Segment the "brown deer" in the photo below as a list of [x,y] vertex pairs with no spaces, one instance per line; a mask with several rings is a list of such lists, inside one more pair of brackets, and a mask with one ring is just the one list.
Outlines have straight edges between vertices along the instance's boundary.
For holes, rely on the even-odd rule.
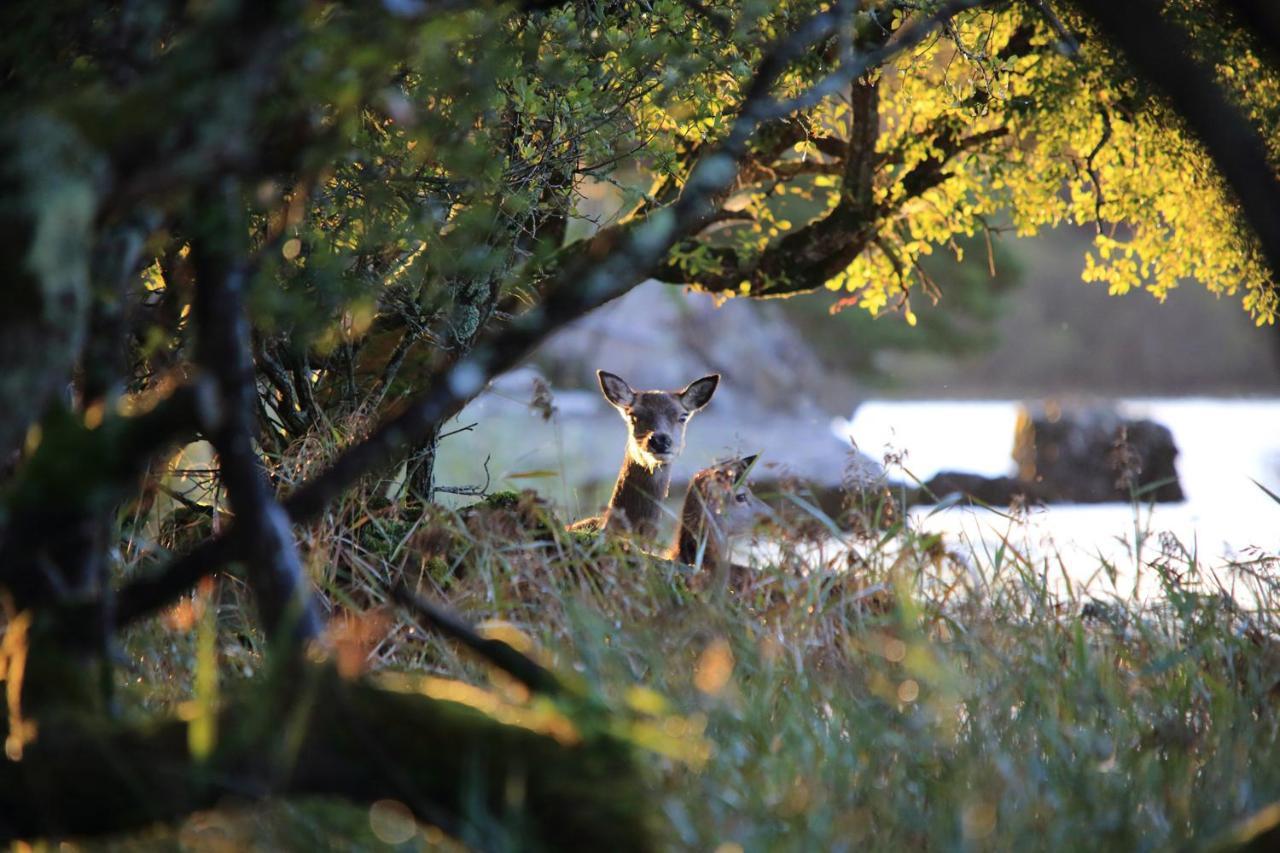
[[617,375],[601,370],[597,374],[603,396],[622,416],[629,428],[626,454],[608,506],[603,515],[584,519],[569,525],[568,529],[576,531],[603,531],[612,534],[628,532],[635,536],[647,539],[656,538],[661,512],[661,503],[668,495],[673,462],[683,450],[686,426],[691,417],[708,404],[719,382],[719,374],[714,374],[697,379],[680,391],[637,391]]
[[731,538],[748,532],[763,519],[772,516],[772,510],[752,492],[745,479],[757,456],[753,455],[718,463],[697,473],[690,484],[683,505],[673,544],[666,554],[667,558],[709,571],[711,589],[723,589],[733,574],[743,574],[746,570],[730,562]]

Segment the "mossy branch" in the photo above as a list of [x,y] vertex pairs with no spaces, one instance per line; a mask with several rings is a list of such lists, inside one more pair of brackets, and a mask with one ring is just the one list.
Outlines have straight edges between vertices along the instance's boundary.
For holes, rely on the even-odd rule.
[[328,667],[311,667],[302,677],[292,705],[282,705],[274,693],[260,683],[227,704],[219,714],[217,731],[230,732],[203,761],[192,758],[185,721],[130,727],[83,716],[41,719],[39,734],[19,761],[0,762],[0,840],[100,834],[133,830],[214,806],[227,799],[242,801],[292,795],[335,795],[362,804],[390,798],[404,803],[420,821],[437,825],[481,850],[516,844],[557,849],[645,850],[653,845],[642,788],[628,745],[605,734],[580,733],[568,719],[551,710],[534,714],[526,725],[501,721],[464,701],[472,696],[493,697],[488,692],[459,685],[459,702],[430,695],[454,683],[426,680],[419,689],[387,689],[342,678]]

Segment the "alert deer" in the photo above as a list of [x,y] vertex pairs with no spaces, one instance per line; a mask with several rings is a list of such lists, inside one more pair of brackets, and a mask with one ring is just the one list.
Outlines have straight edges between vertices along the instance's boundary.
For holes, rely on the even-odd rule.
[[709,570],[713,588],[722,588],[736,567],[730,561],[731,538],[749,532],[761,519],[772,516],[771,508],[753,494],[746,482],[746,476],[758,456],[752,456],[722,462],[698,472],[691,482],[685,498],[673,544],[666,556],[670,559]]
[[680,391],[637,391],[617,375],[601,370],[597,374],[603,396],[622,416],[628,427],[626,454],[608,506],[603,515],[584,519],[569,525],[570,530],[603,530],[609,534],[628,532],[638,537],[652,539],[656,537],[661,513],[661,501],[667,497],[672,473],[672,464],[684,448],[685,430],[691,417],[708,404],[720,380],[716,374],[697,379]]

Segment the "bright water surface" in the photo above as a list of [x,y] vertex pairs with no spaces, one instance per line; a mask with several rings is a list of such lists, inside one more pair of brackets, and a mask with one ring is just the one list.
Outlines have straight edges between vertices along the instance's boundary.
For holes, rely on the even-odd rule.
[[[1032,510],[1027,519],[1014,522],[1002,514],[966,506],[914,508],[911,515],[920,529],[948,534],[993,557],[1004,538],[1032,557],[1054,589],[1065,591],[1067,575],[1073,587],[1104,595],[1159,594],[1158,578],[1152,571],[1135,572],[1135,542],[1141,541],[1143,561],[1159,553],[1161,533],[1170,533],[1198,556],[1198,562],[1242,598],[1252,598],[1233,573],[1222,568],[1230,561],[1280,554],[1280,505],[1253,481],[1280,495],[1280,399],[1130,399],[1117,402],[1125,416],[1150,418],[1169,427],[1179,450],[1177,466],[1187,501],[1135,508],[1128,504],[1057,505]],[[922,481],[945,469],[993,475],[1014,474],[1011,447],[1019,403],[1012,401],[871,401],[860,406],[851,421],[837,420],[832,429],[875,458],[889,451],[903,455],[902,465]],[[1105,559],[1119,574],[1114,582],[1099,569]]]

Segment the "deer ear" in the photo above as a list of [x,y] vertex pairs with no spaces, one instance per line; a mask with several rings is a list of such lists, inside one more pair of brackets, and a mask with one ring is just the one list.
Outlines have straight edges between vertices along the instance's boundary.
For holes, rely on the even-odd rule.
[[743,482],[760,454],[752,454],[754,455],[739,458],[731,462],[735,483],[739,483]]
[[627,382],[618,376],[603,370],[597,370],[597,376],[603,395],[609,403],[617,407],[624,408],[631,405],[635,398],[635,392]]
[[684,389],[678,395],[685,408],[691,412],[698,411],[707,405],[716,389],[720,378],[719,374],[712,374],[692,382]]

